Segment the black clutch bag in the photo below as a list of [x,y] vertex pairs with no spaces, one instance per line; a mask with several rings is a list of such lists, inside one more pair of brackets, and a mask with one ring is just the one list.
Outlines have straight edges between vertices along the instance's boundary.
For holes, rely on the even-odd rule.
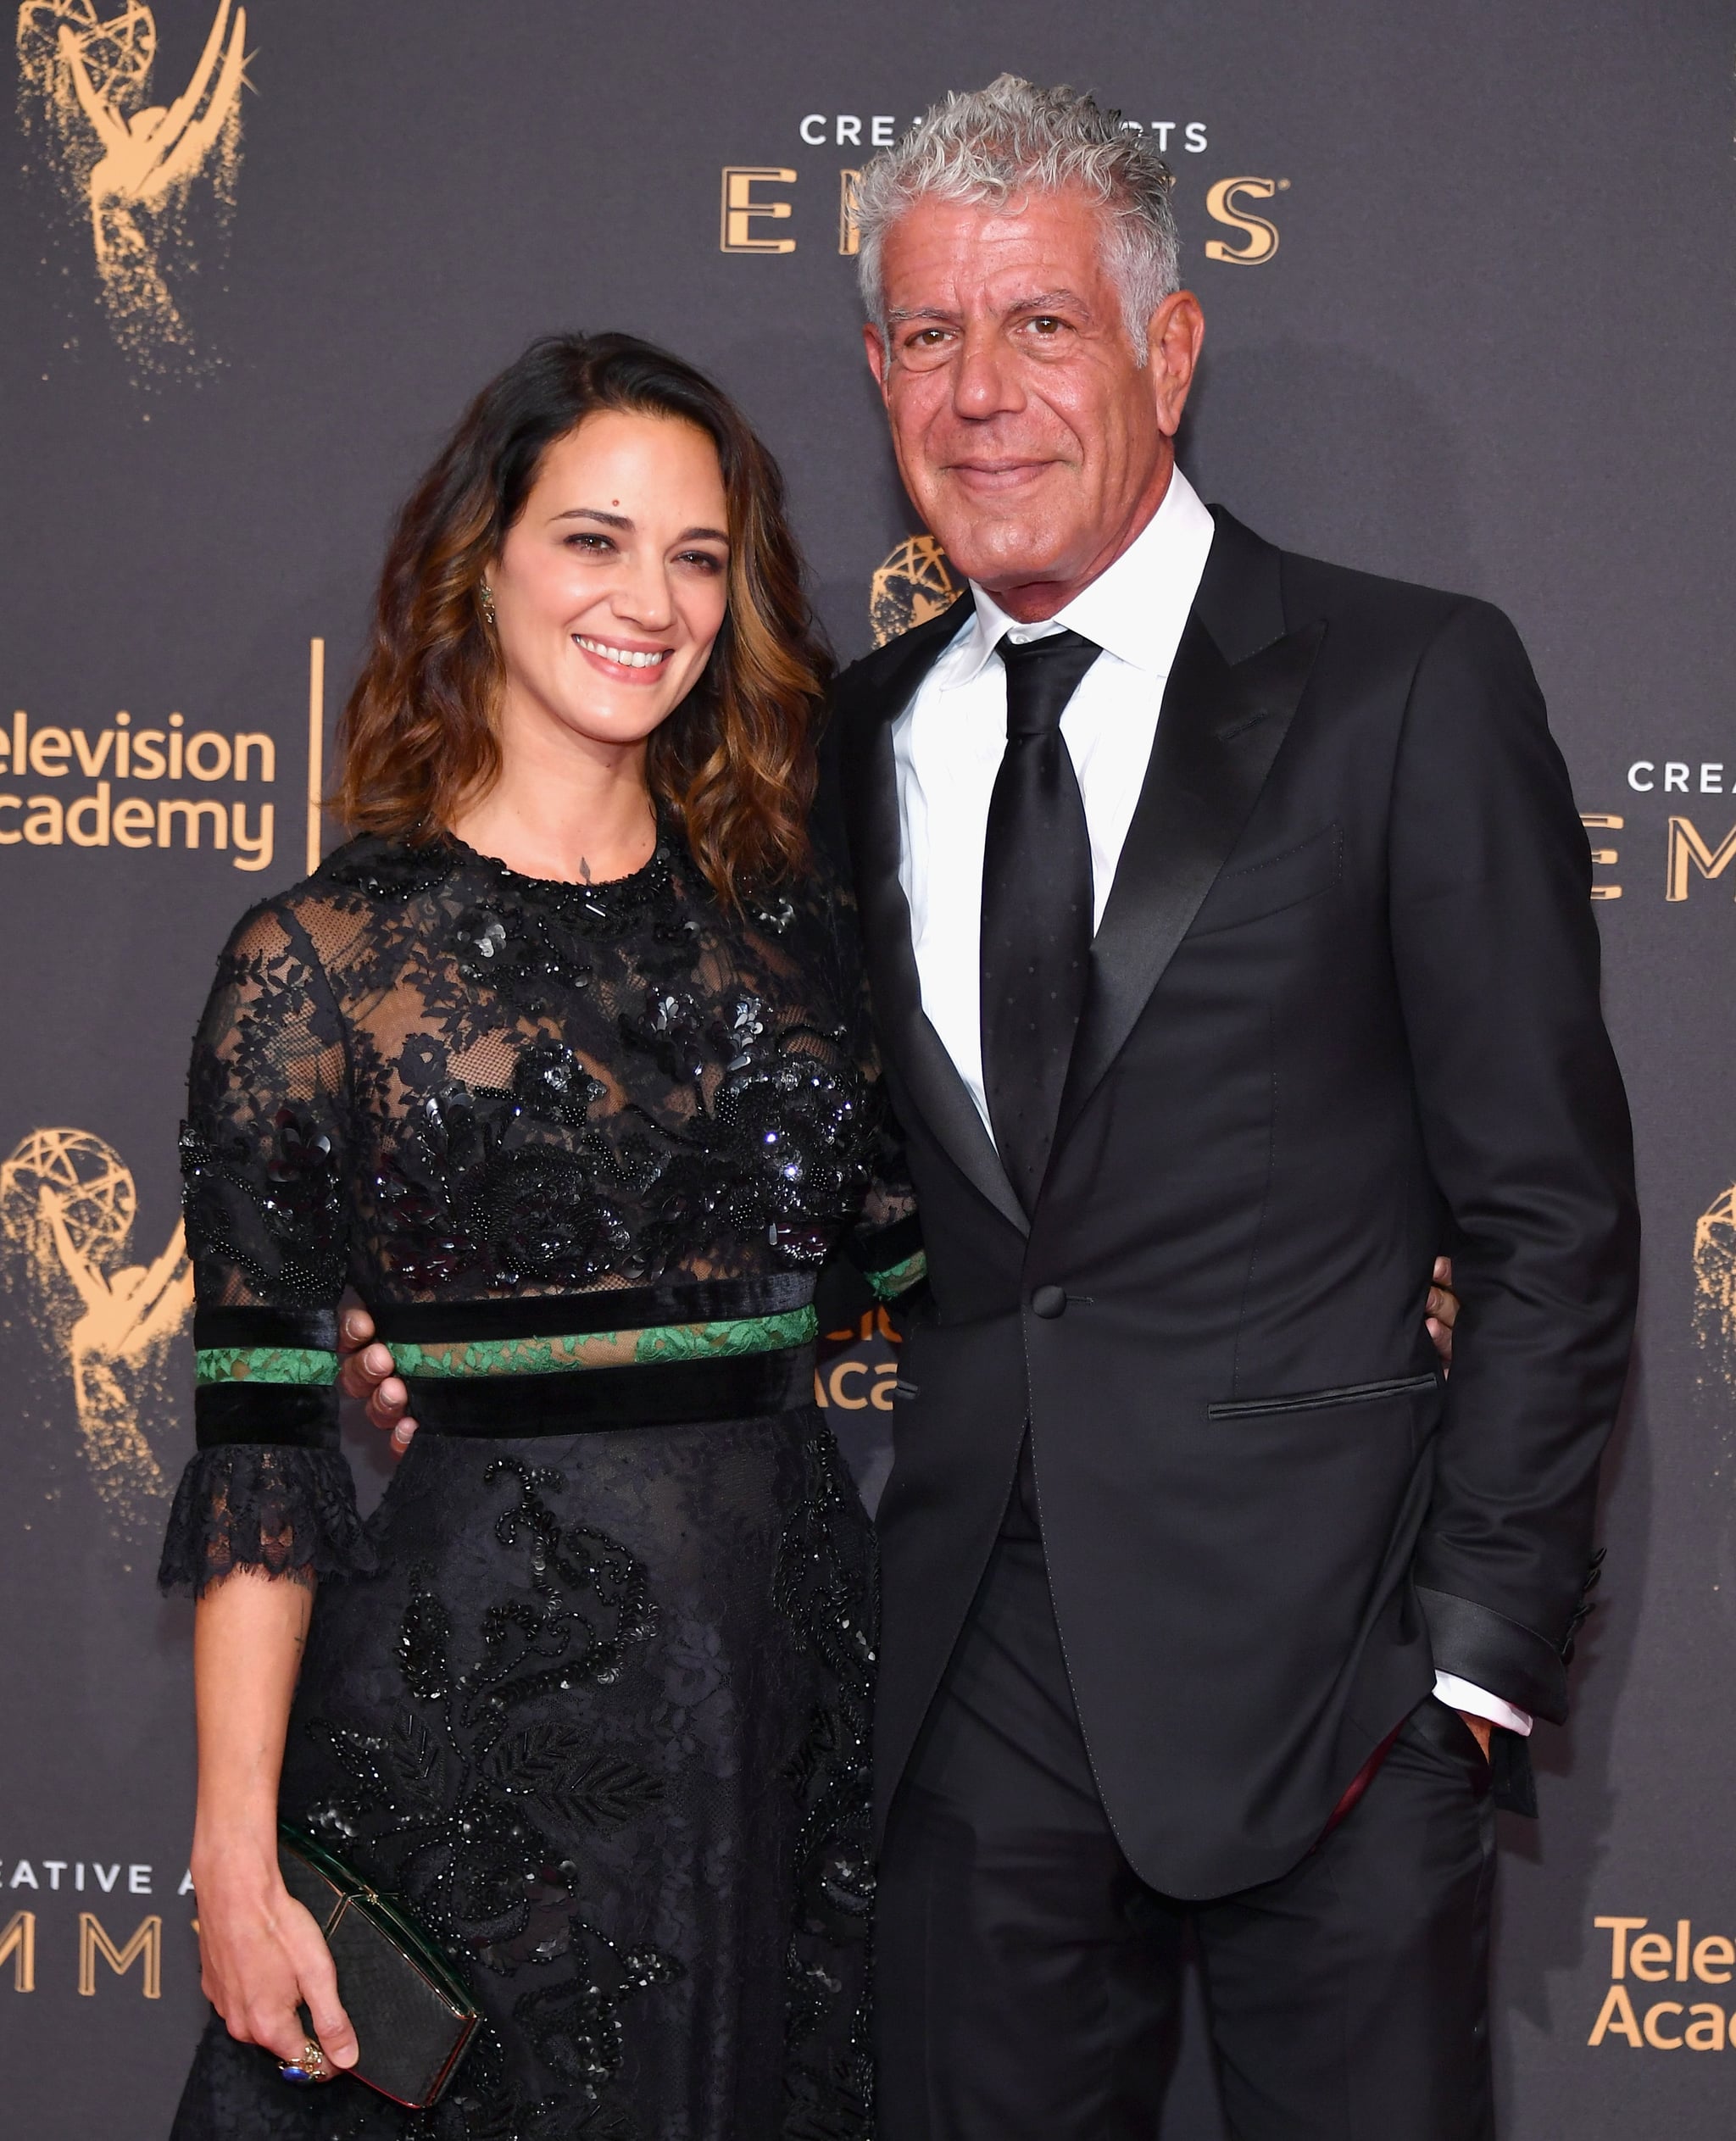
[[405,2107],[422,2110],[437,2103],[449,2084],[476,2030],[479,2016],[466,1988],[445,1957],[392,1896],[377,1892],[312,1837],[287,1822],[279,1824],[280,1867],[287,1889],[318,1921],[336,1965],[339,1995],[357,2034],[359,2058],[347,2073]]

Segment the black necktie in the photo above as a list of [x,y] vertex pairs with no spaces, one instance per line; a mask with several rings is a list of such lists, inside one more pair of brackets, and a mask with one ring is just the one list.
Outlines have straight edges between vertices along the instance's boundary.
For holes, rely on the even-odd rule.
[[1007,743],[991,797],[987,827],[982,907],[980,1016],[985,1091],[992,1128],[1004,1165],[1027,1213],[1033,1211],[1048,1163],[1070,1057],[1084,1000],[1093,931],[1093,880],[1088,831],[1077,779],[1060,726],[1062,713],[1101,649],[1076,632],[1065,630],[1020,645],[1003,638],[999,650],[1007,676]]

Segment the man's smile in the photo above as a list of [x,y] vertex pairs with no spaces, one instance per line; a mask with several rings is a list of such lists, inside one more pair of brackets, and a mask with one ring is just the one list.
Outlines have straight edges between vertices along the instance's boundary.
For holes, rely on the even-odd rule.
[[1057,464],[1052,459],[1011,457],[976,457],[950,463],[949,473],[967,488],[985,496],[1011,490],[1027,482],[1035,481]]

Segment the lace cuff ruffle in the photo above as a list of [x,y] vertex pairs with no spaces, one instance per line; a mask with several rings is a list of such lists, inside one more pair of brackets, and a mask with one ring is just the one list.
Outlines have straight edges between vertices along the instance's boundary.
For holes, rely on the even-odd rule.
[[190,1461],[181,1476],[169,1521],[158,1576],[161,1588],[200,1594],[237,1568],[258,1568],[272,1576],[317,1577],[373,1574],[378,1564],[357,1510],[351,1469],[339,1451],[255,1444],[228,1444],[204,1449]]

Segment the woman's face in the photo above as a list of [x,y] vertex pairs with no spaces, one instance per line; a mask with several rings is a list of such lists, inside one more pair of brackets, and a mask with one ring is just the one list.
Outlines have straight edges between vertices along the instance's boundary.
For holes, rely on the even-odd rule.
[[689,692],[702,672],[725,617],[728,554],[726,503],[717,452],[707,433],[679,418],[604,410],[547,448],[523,509],[487,575],[506,681],[505,725],[554,723],[593,742],[637,744],[659,726]]

